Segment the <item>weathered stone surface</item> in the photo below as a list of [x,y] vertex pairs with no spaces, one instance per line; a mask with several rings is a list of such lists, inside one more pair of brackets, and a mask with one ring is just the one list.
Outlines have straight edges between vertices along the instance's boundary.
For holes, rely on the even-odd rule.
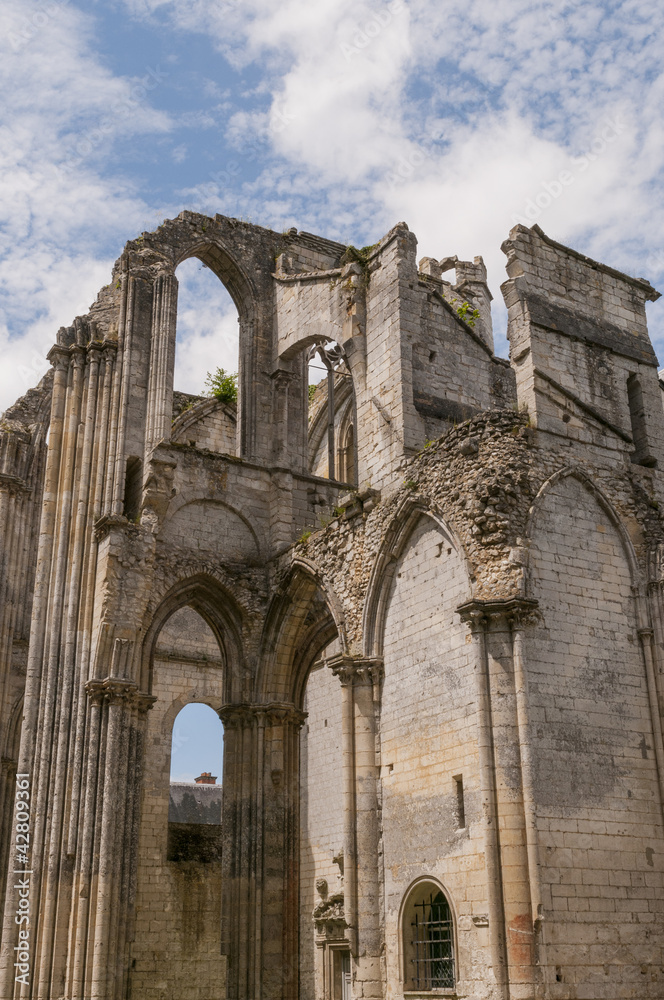
[[[562,246],[538,229],[515,228],[505,244],[511,363],[493,356],[489,292],[482,260],[416,258],[416,237],[401,222],[373,246],[357,250],[296,229],[280,234],[229,218],[184,214],[129,243],[89,313],[58,333],[51,374],[6,413],[0,423],[0,812],[5,915],[0,1000],[201,1000],[340,1000],[347,975],[353,1000],[451,995],[486,1000],[652,1000],[663,997],[664,605],[664,407],[644,313],[653,288]],[[227,287],[239,311],[240,364],[238,404],[173,391],[178,263],[191,255],[200,258]],[[224,723],[224,787],[170,787],[170,755],[178,750],[177,714],[192,701],[208,704]],[[14,811],[17,773],[30,775],[30,986],[15,983],[17,863]],[[329,370],[309,397],[308,359],[315,350]],[[433,942],[418,922],[438,913]]]

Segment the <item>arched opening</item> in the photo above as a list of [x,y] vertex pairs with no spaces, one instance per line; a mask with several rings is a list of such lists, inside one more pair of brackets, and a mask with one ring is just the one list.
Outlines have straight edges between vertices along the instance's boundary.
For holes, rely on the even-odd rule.
[[195,981],[202,995],[219,1000],[225,995],[226,960],[221,955],[221,912],[222,868],[221,864],[223,727],[217,714],[224,702],[224,678],[231,643],[194,608],[199,591],[190,592],[191,605],[175,607],[150,641],[151,654],[150,689],[156,700],[147,718],[143,772],[143,789],[137,863],[136,936],[132,946],[132,995],[149,995],[155,981],[168,981],[172,995],[185,995],[190,984]]
[[224,284],[209,266],[197,257],[189,257],[178,266],[176,273],[179,285],[174,368],[173,419],[173,436],[178,442],[222,453],[236,453],[236,435],[238,404],[239,338],[239,320],[237,307]]
[[221,779],[223,755],[223,727],[217,714],[208,705],[196,702],[183,707],[174,721],[171,744],[171,767],[168,821],[168,837],[167,860],[175,862],[197,862],[205,864],[221,861],[222,784]]
[[309,377],[308,396],[308,467],[311,474],[355,485],[356,481],[355,440],[355,402],[352,376],[341,348],[336,342],[322,341],[309,348],[307,361]]
[[404,902],[402,913],[403,982],[405,991],[430,992],[453,989],[456,985],[454,926],[453,913],[446,895],[438,883],[424,878],[411,889]]

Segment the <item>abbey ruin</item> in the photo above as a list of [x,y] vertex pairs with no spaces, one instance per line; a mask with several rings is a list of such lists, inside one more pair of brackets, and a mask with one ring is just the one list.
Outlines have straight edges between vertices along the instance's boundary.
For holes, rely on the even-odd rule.
[[[282,234],[232,219],[186,213],[129,243],[89,312],[58,332],[48,375],[5,413],[0,424],[0,896],[4,901],[0,1000],[525,1000],[651,1000],[664,997],[664,746],[664,406],[644,307],[659,296],[647,281],[630,277],[552,241],[539,227],[515,227],[504,244],[510,361],[494,356],[489,292],[483,260],[417,258],[417,240],[403,222],[363,251],[294,229]],[[235,402],[173,392],[179,263],[192,256],[206,264],[229,290],[239,315],[239,396]],[[169,788],[171,736],[178,711],[196,701],[218,711],[224,728],[223,792]],[[327,373],[312,395],[307,370],[314,353]]]

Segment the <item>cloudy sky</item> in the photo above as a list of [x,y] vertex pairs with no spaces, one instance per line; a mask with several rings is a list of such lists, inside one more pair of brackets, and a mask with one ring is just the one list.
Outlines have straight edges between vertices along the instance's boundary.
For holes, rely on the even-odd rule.
[[[500,245],[515,221],[537,221],[550,236],[664,287],[664,203],[662,195],[664,76],[664,5],[638,0],[469,0],[463,5],[445,0],[68,0],[3,0],[0,15],[2,257],[0,261],[0,410],[38,379],[58,327],[86,311],[126,241],[186,209],[236,216],[281,230],[292,225],[360,246],[374,242],[396,222],[404,219],[418,236],[421,256],[484,256],[489,267],[498,331],[506,325],[498,287],[505,276]],[[199,391],[207,369],[217,363],[233,368],[236,320],[225,291],[197,261],[181,267],[180,340],[176,388]],[[664,304],[650,306],[652,336],[664,361]],[[506,354],[504,335],[497,336],[498,351]]]

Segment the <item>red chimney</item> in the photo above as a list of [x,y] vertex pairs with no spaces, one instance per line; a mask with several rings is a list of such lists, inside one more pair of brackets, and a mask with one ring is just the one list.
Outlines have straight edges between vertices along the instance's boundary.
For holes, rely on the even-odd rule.
[[196,784],[201,784],[216,785],[217,776],[212,776],[210,772],[202,772],[195,780]]

